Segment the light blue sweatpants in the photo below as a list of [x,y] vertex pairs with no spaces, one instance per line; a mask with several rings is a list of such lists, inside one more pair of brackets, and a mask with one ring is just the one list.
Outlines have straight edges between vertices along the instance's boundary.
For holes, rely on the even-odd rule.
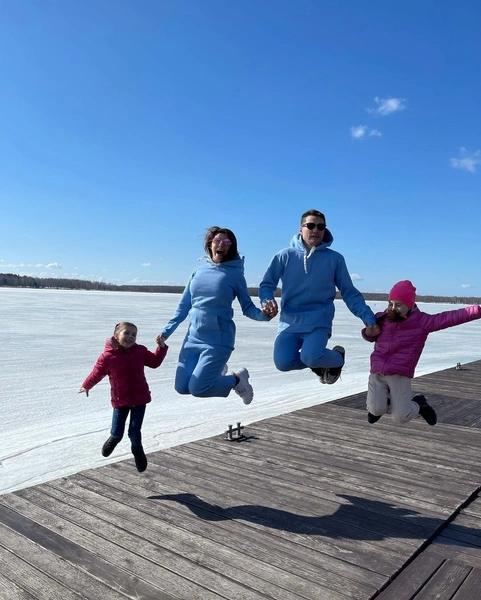
[[180,394],[190,394],[197,397],[227,397],[236,384],[235,376],[230,375],[220,376],[221,371],[231,357],[232,349],[220,346],[215,348],[207,345],[184,342],[179,355],[179,361],[177,367],[175,381],[175,390]]
[[328,349],[326,346],[330,336],[325,330],[319,328],[309,333],[289,333],[285,331],[278,333],[274,346],[274,362],[277,369],[281,371],[287,371],[321,367],[328,368],[343,366],[343,360],[339,352]]

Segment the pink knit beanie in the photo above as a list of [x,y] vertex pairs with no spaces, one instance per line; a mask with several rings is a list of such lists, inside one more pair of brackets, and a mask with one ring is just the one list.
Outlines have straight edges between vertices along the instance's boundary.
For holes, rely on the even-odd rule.
[[416,289],[413,285],[409,280],[405,280],[399,282],[394,285],[389,294],[389,300],[396,300],[405,304],[411,309],[414,307],[416,296]]

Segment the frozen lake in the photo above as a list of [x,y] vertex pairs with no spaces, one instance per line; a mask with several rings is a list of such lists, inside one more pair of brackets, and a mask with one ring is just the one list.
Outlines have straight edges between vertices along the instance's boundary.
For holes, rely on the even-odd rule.
[[[138,343],[155,349],[155,337],[171,317],[178,303],[180,295],[164,294],[20,289],[0,288],[4,342],[0,349],[2,384],[0,391],[0,408],[2,417],[2,443],[0,449],[0,494],[131,457],[129,439],[125,437],[108,460],[101,456],[100,449],[110,432],[111,410],[108,377],[92,390],[89,397],[76,393],[90,371],[118,321],[131,321],[138,326]],[[286,373],[277,372],[272,361],[272,349],[278,322],[277,318],[269,323],[259,323],[245,318],[235,302],[237,332],[236,347],[228,366],[232,371],[244,365],[249,369],[255,396],[252,405],[246,407],[234,392],[227,398],[202,399],[179,395],[172,389],[177,357],[187,326],[187,320],[169,339],[169,353],[158,370],[145,369],[154,400],[148,405],[143,428],[144,449],[147,453],[195,440],[222,434],[230,423],[241,421],[243,425],[366,390],[371,346],[360,337],[362,323],[348,311],[342,301],[336,301],[336,314],[330,347],[341,343],[346,349],[346,363],[341,380],[332,386],[321,385],[309,370]],[[481,320],[430,335],[416,373],[420,375],[481,359]],[[446,304],[419,304],[422,310],[433,313],[460,307]],[[375,312],[385,309],[385,303],[369,302]]]

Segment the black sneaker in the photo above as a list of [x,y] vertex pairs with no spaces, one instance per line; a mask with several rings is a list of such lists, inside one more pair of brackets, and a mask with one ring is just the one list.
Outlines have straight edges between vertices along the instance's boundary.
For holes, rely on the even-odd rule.
[[136,467],[139,472],[145,471],[147,467],[147,458],[145,454],[142,446],[131,446],[132,454],[134,455]]
[[375,423],[380,419],[382,415],[377,416],[372,414],[373,413],[368,412],[367,417],[367,419],[370,424],[374,424]]
[[437,422],[437,416],[435,411],[428,403],[424,395],[418,394],[411,399],[419,405],[419,413],[421,416],[429,425],[434,426]]
[[104,457],[106,457],[110,456],[115,448],[121,440],[121,438],[115,438],[111,436],[110,436],[103,445],[102,448],[101,452]]
[[[344,364],[339,367],[329,368],[325,370],[324,378],[323,383],[329,384],[329,385],[333,384],[340,378],[342,369]],[[341,346],[334,346],[333,351],[339,352],[345,361],[345,349]]]
[[311,369],[318,377],[320,382],[324,384],[325,382],[326,384],[325,377],[325,373],[326,369],[322,367],[318,367],[320,368],[311,368]]

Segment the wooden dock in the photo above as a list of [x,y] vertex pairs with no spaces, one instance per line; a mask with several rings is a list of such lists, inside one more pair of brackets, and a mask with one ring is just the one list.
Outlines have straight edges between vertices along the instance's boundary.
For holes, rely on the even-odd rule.
[[406,426],[394,425],[388,416],[371,426],[366,422],[365,393],[251,424],[245,429],[246,441],[232,443],[217,437],[149,454],[149,469],[139,476],[131,459],[0,496],[0,599],[51,600],[217,600],[234,598],[240,600],[372,600],[478,600],[481,596],[481,428],[481,361],[415,379],[414,389],[427,395],[438,412],[439,424],[430,428],[420,417]]

